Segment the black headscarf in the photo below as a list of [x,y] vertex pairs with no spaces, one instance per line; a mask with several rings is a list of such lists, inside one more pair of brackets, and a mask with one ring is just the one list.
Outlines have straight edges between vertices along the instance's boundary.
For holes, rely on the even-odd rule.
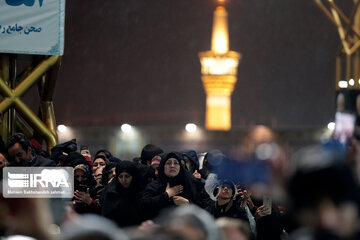
[[113,157],[113,156],[110,151],[109,151],[106,149],[101,149],[99,150],[95,153],[95,157],[99,155],[103,155],[104,156],[108,159],[112,157]]
[[[55,146],[51,149],[51,157],[49,157],[57,162],[55,163],[59,163],[62,165],[68,166],[70,165],[65,165],[64,161],[65,163],[67,156],[65,156],[73,152],[76,152],[77,148],[76,138],[71,140]],[[66,153],[65,155],[62,153]]]
[[116,191],[122,191],[126,189],[120,184],[120,183],[118,180],[119,175],[124,172],[125,172],[131,175],[132,177],[132,181],[130,185],[126,190],[137,192],[139,191],[139,174],[138,170],[136,166],[133,162],[124,160],[126,161],[124,161],[117,163],[116,168],[116,176],[115,176],[113,181],[111,182],[115,182],[116,186]]
[[[111,162],[105,166],[102,172],[101,184],[104,186],[108,185],[109,178],[108,176],[111,172],[112,174],[112,169],[117,167],[117,163],[113,162]],[[115,179],[115,176],[114,177]]]
[[[165,190],[168,183],[169,183],[171,188],[172,187],[178,185],[182,185],[183,187],[183,192],[178,195],[181,196],[187,199],[191,202],[198,204],[200,200],[198,192],[193,182],[195,181],[194,177],[189,173],[181,163],[182,156],[181,153],[175,152],[171,152],[164,156],[165,157],[161,159],[161,161],[159,165],[159,177],[158,181],[160,182],[163,187],[165,192]],[[177,176],[171,178],[165,175],[164,171],[165,163],[169,158],[174,158],[178,160],[180,166],[180,170]]]
[[145,165],[140,163],[141,164],[137,164],[136,166],[139,172],[140,177],[141,187],[143,188],[150,182],[156,178],[154,169],[150,166]]
[[[122,161],[116,164],[116,175],[112,181],[105,189],[103,201],[102,206],[102,215],[116,222],[120,227],[136,225],[142,222],[141,212],[139,210],[138,200],[139,188],[139,178],[138,171],[134,163],[130,161]],[[124,188],[119,181],[118,177],[122,172],[126,172],[132,176],[132,182],[128,188]]]

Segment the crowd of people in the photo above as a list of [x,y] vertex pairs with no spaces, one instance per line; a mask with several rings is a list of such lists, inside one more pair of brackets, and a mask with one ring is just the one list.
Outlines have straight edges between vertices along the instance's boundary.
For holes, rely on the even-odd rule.
[[29,140],[23,133],[13,134],[0,149],[0,167],[72,167],[74,171],[74,194],[72,199],[7,198],[0,197],[0,226],[1,236],[5,239],[12,239],[16,234],[38,239],[178,239],[199,240],[212,239],[216,240],[249,239],[253,240],[320,239],[360,239],[359,210],[360,199],[359,195],[358,158],[357,145],[354,139],[348,147],[330,140],[325,143],[305,148],[290,154],[283,150],[273,137],[260,137],[253,131],[244,139],[242,149],[236,159],[228,156],[219,150],[210,150],[205,153],[199,153],[194,150],[174,149],[166,152],[159,146],[152,144],[145,145],[140,153],[132,159],[120,159],[114,156],[107,149],[100,149],[93,155],[86,146],[78,146],[75,139],[56,145],[49,154],[33,139]]

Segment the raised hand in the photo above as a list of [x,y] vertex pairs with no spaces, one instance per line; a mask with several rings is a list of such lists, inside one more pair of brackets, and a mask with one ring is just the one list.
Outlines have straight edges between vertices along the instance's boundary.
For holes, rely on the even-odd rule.
[[201,179],[201,174],[197,172],[199,171],[195,170],[193,174],[194,177],[198,179]]
[[253,202],[251,198],[251,194],[248,190],[244,190],[240,189],[238,191],[238,195],[242,196],[241,206],[244,207],[246,203],[250,209],[253,209],[255,207]]
[[254,216],[256,220],[257,219],[258,219],[267,215],[270,215],[270,209],[269,209],[263,205],[259,207],[258,207],[256,211]]
[[105,166],[99,166],[95,171],[95,175],[98,176],[96,175],[101,175],[103,171],[103,168],[104,170]]

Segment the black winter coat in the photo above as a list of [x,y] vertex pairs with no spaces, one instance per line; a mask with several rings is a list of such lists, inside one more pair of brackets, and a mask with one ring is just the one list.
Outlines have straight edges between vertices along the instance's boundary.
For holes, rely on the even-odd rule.
[[[140,224],[143,220],[142,213],[139,207],[139,194],[140,190],[138,169],[136,168],[135,164],[129,161],[123,161],[118,163],[116,167],[116,175],[110,184],[106,186],[103,192],[102,211],[103,216],[112,220],[117,223],[119,227],[123,227],[132,226]],[[132,182],[128,188],[124,188],[119,182],[118,177],[122,172],[126,172],[132,176]]]
[[171,198],[169,198],[166,192],[166,187],[168,183],[172,187],[178,185],[182,185],[184,188],[182,193],[178,194],[178,196],[181,196],[189,200],[189,202],[200,206],[200,192],[199,187],[198,180],[193,177],[190,173],[186,171],[184,167],[180,163],[180,170],[177,176],[171,178],[167,177],[164,173],[164,166],[166,161],[170,158],[174,158],[181,162],[181,155],[177,153],[173,152],[166,155],[161,161],[159,167],[159,179],[156,180],[148,184],[142,194],[141,201],[141,208],[143,212],[147,219],[152,219],[157,216],[163,209],[176,206]]
[[245,209],[240,207],[238,203],[235,201],[231,200],[230,202],[224,205],[220,206],[216,202],[212,201],[212,203],[205,209],[216,218],[224,217],[235,218],[244,220],[248,222],[248,220]]

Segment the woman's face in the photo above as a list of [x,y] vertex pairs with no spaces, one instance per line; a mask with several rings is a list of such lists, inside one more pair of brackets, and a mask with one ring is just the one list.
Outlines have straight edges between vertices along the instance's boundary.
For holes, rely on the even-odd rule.
[[152,164],[151,166],[155,172],[155,176],[158,176],[158,172],[159,164],[155,163],[157,164]]
[[84,171],[80,169],[76,169],[74,172],[74,177],[77,181],[81,183],[87,180],[87,179],[86,175]]
[[164,173],[166,176],[171,178],[177,176],[179,174],[180,170],[180,164],[178,160],[174,158],[170,158],[166,160],[164,167]]
[[108,173],[108,183],[110,183],[115,175],[116,175],[115,170],[117,168],[114,167],[110,170],[112,171]]
[[124,188],[128,188],[129,187],[131,183],[133,178],[130,174],[126,172],[123,172],[119,174],[118,179],[118,180],[120,183]]
[[101,158],[98,158],[94,160],[92,170],[93,173],[96,173],[97,169],[99,172],[101,167],[102,170],[106,165],[105,161]]
[[228,185],[223,185],[220,190],[220,192],[218,197],[224,199],[231,199],[233,194],[232,188]]

